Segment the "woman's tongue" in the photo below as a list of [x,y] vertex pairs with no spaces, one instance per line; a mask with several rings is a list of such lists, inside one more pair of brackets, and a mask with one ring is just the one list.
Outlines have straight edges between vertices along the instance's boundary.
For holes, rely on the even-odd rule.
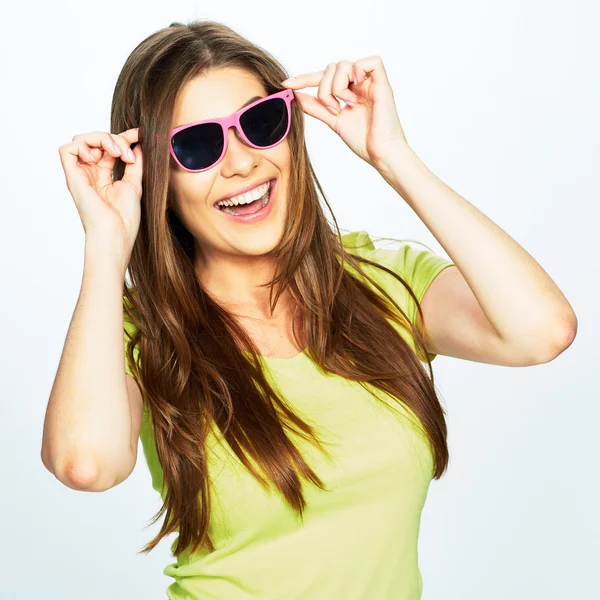
[[243,215],[244,214],[250,214],[256,212],[261,208],[262,202],[262,198],[259,199],[247,204],[241,204],[236,206],[232,206],[225,212],[230,212],[239,214]]

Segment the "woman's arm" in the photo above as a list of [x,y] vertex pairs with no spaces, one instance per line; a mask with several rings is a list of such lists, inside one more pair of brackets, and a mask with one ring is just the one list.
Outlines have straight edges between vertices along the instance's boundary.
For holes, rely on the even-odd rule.
[[[561,291],[540,265],[514,240],[491,220],[432,173],[407,144],[399,144],[396,152],[390,152],[384,162],[377,163],[377,170],[417,214],[456,265],[461,275],[459,285],[466,283],[472,292],[470,307],[464,314],[474,314],[479,323],[484,322],[475,310],[477,303],[490,325],[507,348],[523,356],[536,357],[545,360],[560,353],[573,342],[577,329],[577,318],[571,306]],[[448,340],[449,336],[442,330],[448,319],[432,318],[428,320],[441,330],[431,330],[427,332],[431,339]],[[438,285],[446,297],[427,301],[432,306],[452,302],[451,290]]]

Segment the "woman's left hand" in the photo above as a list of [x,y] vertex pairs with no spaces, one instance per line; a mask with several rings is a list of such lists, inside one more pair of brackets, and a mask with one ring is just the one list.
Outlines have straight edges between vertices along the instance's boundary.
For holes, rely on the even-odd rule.
[[[339,135],[351,150],[361,158],[376,168],[391,154],[408,145],[397,112],[391,87],[382,60],[378,55],[360,59],[353,63],[347,60],[331,63],[324,70],[298,75],[294,78],[281,82],[283,87],[294,90],[318,86],[317,97],[295,91],[295,95],[302,111],[324,122]],[[354,107],[348,104],[342,110],[336,96],[345,102],[355,103]],[[337,117],[327,109],[327,105],[335,107],[338,112]]]

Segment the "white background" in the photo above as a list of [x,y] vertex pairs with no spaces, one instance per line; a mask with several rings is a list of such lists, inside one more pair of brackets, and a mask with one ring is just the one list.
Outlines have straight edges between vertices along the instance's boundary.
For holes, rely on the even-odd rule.
[[[600,413],[597,349],[599,336],[598,261],[600,122],[598,6],[591,1],[384,1],[329,3],[320,1],[122,2],[16,3],[2,15],[2,157],[1,279],[0,446],[0,596],[13,599],[100,600],[161,599],[172,580],[164,575],[173,534],[148,556],[135,553],[158,532],[158,525],[143,529],[161,505],[140,450],[136,471],[122,484],[104,493],[80,493],[62,485],[43,466],[39,455],[45,409],[80,288],[85,233],[64,179],[57,148],[82,131],[108,130],[112,91],[125,58],[142,39],[173,22],[205,17],[222,21],[274,54],[292,75],[322,69],[330,62],[378,54],[383,58],[409,145],[435,174],[501,226],[543,266],[572,304],[580,323],[577,339],[565,353],[549,364],[522,369],[486,365],[439,356],[433,364],[441,399],[448,412],[451,465],[442,480],[432,482],[423,514],[419,546],[424,600],[589,600],[600,598],[600,587],[594,574],[600,555],[598,436]],[[421,221],[375,170],[355,156],[328,126],[306,115],[309,152],[341,228],[365,230],[372,234],[420,240],[441,255],[448,255]]]

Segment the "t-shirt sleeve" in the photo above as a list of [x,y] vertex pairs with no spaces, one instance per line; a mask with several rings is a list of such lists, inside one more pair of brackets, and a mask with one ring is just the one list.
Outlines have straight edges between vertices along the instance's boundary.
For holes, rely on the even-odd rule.
[[[361,255],[387,267],[402,277],[410,287],[420,303],[423,298],[428,287],[442,270],[455,264],[447,258],[437,254],[425,246],[419,247],[414,247],[408,243],[396,244],[393,249],[389,244],[376,248],[367,232],[361,231],[344,236],[345,245],[356,245],[360,248],[355,251],[351,246],[346,248],[353,253]],[[411,322],[415,325],[418,313],[416,304],[403,284],[392,276],[384,271],[375,267],[367,267],[368,272],[390,295],[404,311]],[[438,355],[428,352],[430,362]]]

